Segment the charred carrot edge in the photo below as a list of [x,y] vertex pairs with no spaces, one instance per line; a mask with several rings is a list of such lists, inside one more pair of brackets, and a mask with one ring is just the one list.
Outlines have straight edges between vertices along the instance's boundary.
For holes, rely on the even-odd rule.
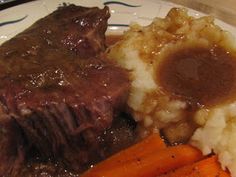
[[230,174],[222,169],[218,161],[216,156],[213,156],[195,163],[187,166],[185,166],[174,171],[173,171],[159,177],[230,177]]
[[[173,147],[167,148],[163,148],[150,153],[143,153],[145,146],[136,154],[132,153],[133,148],[125,149],[126,153],[122,153],[116,158],[112,157],[106,161],[102,162],[93,168],[88,171],[80,177],[156,177],[171,170],[176,169],[183,166],[191,164],[197,161],[202,159],[203,157],[200,151],[188,145],[180,145]],[[136,155],[132,158],[125,157],[130,154],[131,155]],[[118,158],[123,160],[122,163],[117,163]],[[110,165],[114,163],[116,165]],[[123,159],[128,159],[124,161]],[[141,151],[141,155],[139,154]]]

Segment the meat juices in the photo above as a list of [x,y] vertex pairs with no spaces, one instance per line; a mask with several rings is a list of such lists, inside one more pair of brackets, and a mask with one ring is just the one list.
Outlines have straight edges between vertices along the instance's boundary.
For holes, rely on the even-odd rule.
[[114,117],[122,110],[125,105],[130,84],[127,71],[118,67],[113,63],[105,60],[101,53],[105,50],[105,33],[107,26],[107,20],[110,15],[107,7],[101,10],[97,8],[88,8],[72,5],[61,7],[50,15],[38,21],[29,28],[12,39],[4,43],[0,48],[0,102],[1,106],[0,117],[0,176],[13,176],[17,175],[18,171],[25,162],[33,157],[43,161],[59,162],[71,169],[80,171],[85,164],[89,164],[90,160],[97,161],[104,158],[104,150],[98,137],[107,129],[111,127]]

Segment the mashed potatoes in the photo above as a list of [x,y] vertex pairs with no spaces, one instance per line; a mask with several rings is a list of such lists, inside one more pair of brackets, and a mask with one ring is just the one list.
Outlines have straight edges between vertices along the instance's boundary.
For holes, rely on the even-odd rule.
[[108,50],[108,57],[115,60],[123,67],[131,71],[132,86],[128,102],[130,112],[139,123],[141,132],[143,136],[153,131],[155,132],[160,130],[166,136],[170,143],[183,142],[190,142],[201,149],[205,155],[213,151],[218,154],[222,165],[228,167],[232,175],[236,177],[236,139],[234,142],[234,137],[236,137],[236,46],[231,35],[215,25],[212,17],[195,18],[188,16],[186,10],[182,9],[172,9],[164,19],[156,18],[150,26],[143,27],[137,24],[132,24],[129,30],[124,33],[123,39]]

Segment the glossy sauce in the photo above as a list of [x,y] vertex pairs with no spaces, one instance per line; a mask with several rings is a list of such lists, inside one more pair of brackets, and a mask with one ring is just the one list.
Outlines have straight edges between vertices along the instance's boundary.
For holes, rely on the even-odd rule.
[[109,46],[113,45],[114,44],[120,40],[122,39],[122,35],[114,34],[116,35],[113,34],[111,35],[107,35],[106,38],[106,45]]
[[199,107],[200,106],[205,106],[209,107],[211,106],[229,101],[236,97],[236,58],[234,57],[223,49],[218,47],[208,49],[206,48],[192,48],[184,49],[170,55],[160,63],[157,75],[157,81],[161,86],[166,93],[176,96],[188,101],[191,105]]

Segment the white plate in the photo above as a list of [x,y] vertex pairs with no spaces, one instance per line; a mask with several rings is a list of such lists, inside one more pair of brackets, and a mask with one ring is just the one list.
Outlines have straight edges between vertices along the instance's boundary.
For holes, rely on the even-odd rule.
[[[0,40],[0,44],[7,40],[11,38],[31,25],[37,20],[45,16],[55,10],[58,6],[63,4],[64,2],[71,3],[78,5],[87,6],[94,6],[103,7],[105,3],[110,7],[111,17],[109,20],[109,24],[114,26],[109,26],[108,33],[112,33],[114,32],[119,33],[128,28],[123,25],[127,25],[131,22],[137,22],[143,25],[147,25],[151,23],[152,19],[155,17],[164,17],[169,10],[173,7],[182,7],[178,5],[164,1],[158,0],[116,0],[118,1],[100,0],[39,0],[27,3],[7,9],[0,12]],[[226,30],[230,32],[236,37],[236,28],[219,20],[216,20],[216,23]],[[191,9],[189,9],[189,14],[193,16],[198,17],[206,14],[201,13]],[[8,24],[7,22],[16,21],[19,20],[18,22]],[[1,25],[2,24],[7,24],[5,25]]]
[[4,4],[15,1],[17,0],[0,0],[0,5]]

